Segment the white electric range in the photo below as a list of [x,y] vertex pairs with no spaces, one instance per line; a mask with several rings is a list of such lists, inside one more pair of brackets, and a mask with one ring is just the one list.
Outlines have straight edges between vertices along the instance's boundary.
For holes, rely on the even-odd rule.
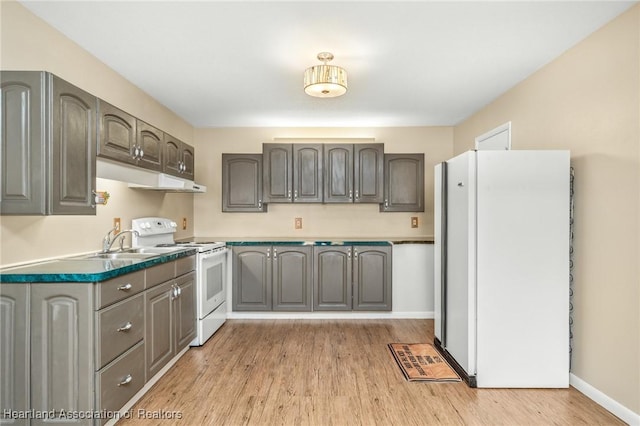
[[188,241],[175,242],[173,234],[177,231],[177,224],[170,219],[155,217],[146,217],[132,220],[132,229],[137,231],[139,235],[132,235],[132,247],[176,247],[193,248],[197,250],[196,259],[196,317],[197,335],[190,345],[195,346],[202,346],[226,320],[227,310],[226,304],[227,278],[226,268],[228,250],[224,242],[202,241],[195,239]]

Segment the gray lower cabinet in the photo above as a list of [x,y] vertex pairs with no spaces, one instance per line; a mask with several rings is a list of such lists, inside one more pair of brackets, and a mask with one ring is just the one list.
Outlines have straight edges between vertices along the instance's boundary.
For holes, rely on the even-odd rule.
[[383,172],[384,160],[384,144],[324,144],[324,203],[381,203],[383,199],[383,186],[384,176]]
[[311,311],[312,265],[312,247],[295,245],[290,246],[282,245],[266,246],[233,247],[233,311]]
[[0,127],[1,153],[3,158],[0,209],[1,214],[41,215],[52,214],[68,214],[95,215],[94,197],[96,174],[96,122],[97,98],[59,78],[49,73],[34,71],[2,71],[0,76],[2,119]]
[[187,346],[195,337],[196,332],[195,315],[195,273],[191,272],[185,275],[156,286],[145,292],[145,316],[146,374],[147,380],[159,372],[176,354]]
[[314,293],[313,309],[319,311],[361,310],[366,311],[390,311],[392,307],[391,292],[392,287],[391,266],[392,251],[391,246],[315,246],[314,251],[314,275],[313,279]]
[[31,419],[31,424],[92,424],[90,419],[69,419],[65,413],[74,413],[90,411],[94,409],[94,368],[93,357],[94,345],[92,284],[44,283],[31,285],[30,324],[31,334],[31,395],[30,408],[38,412],[55,412],[55,418]]
[[0,425],[20,425],[27,424],[26,419],[16,419],[15,416],[7,415],[8,412],[25,412],[29,407],[30,384],[29,346],[29,285],[16,285],[0,284]]
[[289,203],[293,202],[318,203],[323,202],[323,149],[322,144],[263,144],[263,181],[264,189],[263,194],[265,203]]
[[384,154],[384,202],[380,206],[380,212],[424,212],[424,154]]
[[[196,333],[194,256],[95,283],[49,283],[1,284],[0,290],[0,424],[66,424],[97,425],[106,423],[109,419],[93,419],[81,414],[91,412],[116,412],[143,388],[144,384],[194,338]],[[35,417],[28,419],[19,418],[31,412],[36,413]],[[146,283],[153,287],[145,290]],[[161,279],[165,284],[156,285]]]
[[263,158],[262,154],[222,154],[222,212],[266,212],[266,206],[263,202]]

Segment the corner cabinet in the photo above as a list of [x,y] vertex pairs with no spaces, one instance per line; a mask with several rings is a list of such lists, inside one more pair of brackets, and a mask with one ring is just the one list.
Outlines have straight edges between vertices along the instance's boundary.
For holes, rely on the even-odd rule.
[[263,144],[263,165],[264,203],[289,203],[294,202],[323,203],[323,144]]
[[324,144],[324,203],[381,203],[383,199],[383,177],[384,151],[383,144]]
[[392,278],[391,273],[392,251],[391,246],[361,246],[320,246],[314,247],[314,310],[321,311],[388,311],[392,310],[391,289]]
[[95,215],[94,199],[96,174],[96,122],[97,98],[50,73],[33,71],[2,71],[0,77],[2,113],[0,131],[2,162],[2,183],[0,195],[0,213],[5,214],[32,215],[62,214]]
[[263,173],[262,154],[222,154],[222,212],[266,212],[266,206],[263,202],[263,182],[262,184]]
[[233,311],[311,311],[312,267],[312,247],[295,245],[275,245],[271,246],[233,247]]
[[380,212],[423,212],[425,207],[424,202],[424,195],[425,191],[424,182],[424,154],[384,154],[384,201],[380,208]]

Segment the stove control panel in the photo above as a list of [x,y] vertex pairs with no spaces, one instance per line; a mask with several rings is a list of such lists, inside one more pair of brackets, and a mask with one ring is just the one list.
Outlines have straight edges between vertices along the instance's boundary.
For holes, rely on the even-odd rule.
[[140,218],[132,220],[132,229],[137,231],[142,236],[168,234],[175,233],[177,229],[177,223],[171,219],[154,217],[149,217],[145,218]]

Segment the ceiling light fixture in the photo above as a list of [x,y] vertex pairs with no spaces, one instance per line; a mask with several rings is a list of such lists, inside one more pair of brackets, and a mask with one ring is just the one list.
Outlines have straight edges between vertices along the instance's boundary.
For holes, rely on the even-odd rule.
[[306,69],[304,75],[304,89],[307,94],[311,96],[324,98],[341,96],[347,92],[347,72],[343,68],[332,65],[327,65],[327,62],[331,61],[334,57],[332,53],[326,52],[322,52],[317,55],[318,60],[322,61],[324,65],[317,65]]

